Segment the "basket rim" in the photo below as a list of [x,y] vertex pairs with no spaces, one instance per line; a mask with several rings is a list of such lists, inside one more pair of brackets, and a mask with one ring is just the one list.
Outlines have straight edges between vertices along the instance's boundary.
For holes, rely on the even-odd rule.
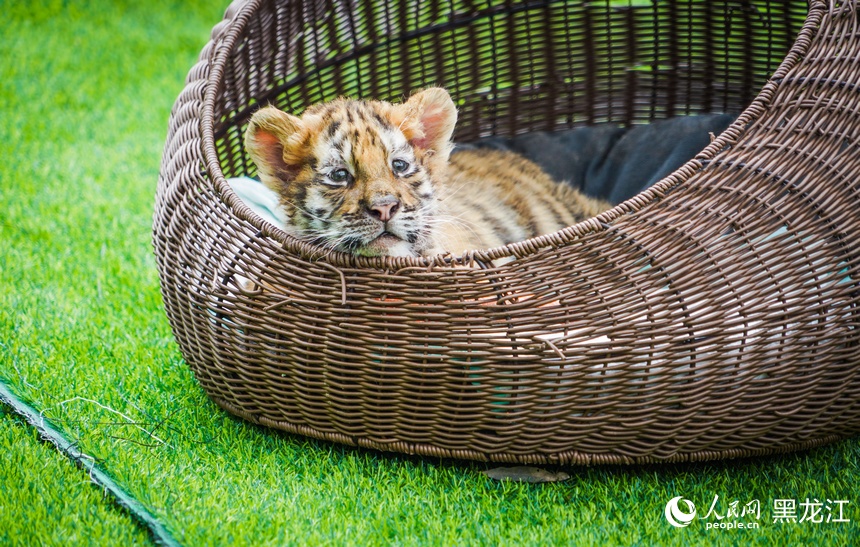
[[[260,217],[233,191],[222,170],[215,142],[214,127],[216,99],[224,84],[222,76],[233,47],[264,0],[236,0],[227,8],[226,25],[217,36],[212,37],[212,48],[201,54],[201,60],[210,64],[204,91],[200,125],[202,150],[207,174],[219,199],[229,206],[234,216],[250,224],[263,236],[272,238],[286,250],[305,260],[380,271],[424,270],[445,267],[484,265],[502,257],[514,256],[521,259],[549,246],[559,247],[574,244],[584,235],[610,229],[609,224],[623,216],[637,212],[650,203],[664,199],[675,189],[685,183],[711,160],[737,142],[749,126],[763,115],[774,98],[779,79],[802,59],[812,42],[811,35],[820,24],[827,6],[825,0],[809,0],[804,22],[792,45],[777,68],[762,88],[734,121],[705,148],[671,173],[636,195],[593,217],[554,232],[493,248],[470,250],[457,257],[448,253],[425,257],[362,257],[324,248],[297,238]],[[503,271],[509,264],[502,264],[492,269]]]

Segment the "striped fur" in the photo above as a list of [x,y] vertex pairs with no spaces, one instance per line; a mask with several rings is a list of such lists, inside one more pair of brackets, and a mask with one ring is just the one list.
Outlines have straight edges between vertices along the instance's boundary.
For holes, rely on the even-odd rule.
[[414,94],[403,104],[343,99],[312,106],[299,118],[269,106],[253,115],[245,136],[245,145],[265,184],[279,194],[282,207],[289,221],[287,229],[295,236],[331,249],[366,256],[428,256],[445,252],[458,254],[471,249],[489,248],[556,231],[605,210],[608,204],[586,197],[567,185],[554,183],[537,165],[513,153],[489,150],[464,150],[451,155],[451,140],[457,111],[446,90],[431,88]]

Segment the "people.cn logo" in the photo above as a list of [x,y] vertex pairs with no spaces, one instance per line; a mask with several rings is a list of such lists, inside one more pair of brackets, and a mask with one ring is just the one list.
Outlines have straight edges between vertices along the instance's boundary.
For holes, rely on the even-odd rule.
[[[664,513],[667,520],[672,526],[679,528],[687,527],[696,515],[696,508],[690,500],[684,499],[681,495],[670,500],[666,505]],[[679,505],[682,501],[687,507],[687,512],[682,511]]]

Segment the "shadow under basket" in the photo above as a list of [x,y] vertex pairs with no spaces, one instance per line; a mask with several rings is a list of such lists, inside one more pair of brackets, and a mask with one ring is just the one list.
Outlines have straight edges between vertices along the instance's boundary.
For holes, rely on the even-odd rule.
[[[172,111],[156,196],[153,237],[164,303],[182,355],[209,396],[224,409],[255,423],[338,443],[413,454],[503,462],[577,464],[704,460],[783,452],[819,445],[860,432],[860,69],[860,34],[856,2],[712,1],[378,1],[236,1],[213,32]],[[255,215],[229,187],[225,178],[255,174],[241,143],[251,112],[267,103],[297,113],[311,104],[343,95],[395,100],[429,84],[446,86],[459,106],[458,142],[607,123],[628,127],[677,116],[724,112],[741,116],[693,159],[655,185],[600,216],[549,235],[496,249],[428,258],[356,258],[300,242]]]

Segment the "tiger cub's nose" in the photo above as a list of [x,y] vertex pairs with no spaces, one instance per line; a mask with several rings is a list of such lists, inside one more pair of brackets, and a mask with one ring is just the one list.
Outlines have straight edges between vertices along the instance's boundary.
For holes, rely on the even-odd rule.
[[398,199],[391,195],[389,195],[375,199],[368,208],[368,211],[371,216],[383,222],[389,221],[396,213],[399,209],[400,203]]

